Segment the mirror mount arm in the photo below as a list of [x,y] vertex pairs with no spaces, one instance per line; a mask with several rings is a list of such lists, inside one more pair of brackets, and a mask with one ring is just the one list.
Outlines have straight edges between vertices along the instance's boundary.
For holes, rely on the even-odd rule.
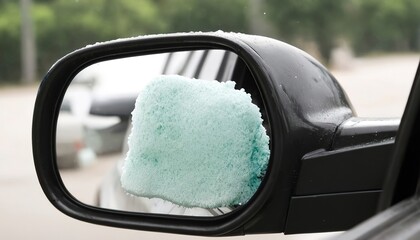
[[373,119],[352,117],[339,126],[331,148],[326,150],[318,150],[305,155],[301,161],[301,167],[295,190],[291,200],[285,233],[299,233],[347,230],[362,221],[372,216],[377,212],[379,196],[382,192],[393,150],[395,138],[400,123],[400,119]]

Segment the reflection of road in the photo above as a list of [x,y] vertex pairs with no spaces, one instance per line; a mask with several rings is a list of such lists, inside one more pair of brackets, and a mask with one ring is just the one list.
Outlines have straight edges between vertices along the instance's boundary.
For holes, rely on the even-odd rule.
[[61,175],[64,183],[66,187],[72,195],[81,201],[81,202],[92,205],[96,205],[97,191],[105,176],[115,167],[116,162],[122,158],[121,154],[110,154],[106,155],[98,156],[95,162],[91,165],[83,168],[73,169],[69,169],[61,170]]
[[379,57],[374,57],[359,59],[355,59],[349,70],[333,71],[333,73],[346,91],[359,116],[366,117],[398,117],[402,116],[419,60],[419,54],[414,54],[410,55],[399,55]]
[[[31,143],[31,123],[33,107],[36,91],[36,87],[26,87],[22,88],[6,88],[0,89],[0,153],[0,223],[1,227],[0,239],[102,239],[198,239],[193,237],[110,228],[84,223],[61,214],[52,206],[44,196],[36,178],[32,162]],[[401,115],[418,62],[418,56],[400,56],[388,58],[378,58],[356,60],[355,68],[345,71],[335,71],[336,75],[347,92],[360,116],[378,116],[382,115],[393,116]],[[83,196],[89,196],[92,186],[98,183],[98,178],[90,184],[86,184],[87,179],[95,175],[99,171],[104,171],[112,164],[112,160],[101,161],[97,167],[87,168],[82,171],[68,171],[63,175],[77,188],[82,190]],[[264,236],[265,239],[283,239],[283,235],[278,234]],[[246,236],[232,239],[260,239],[262,236]],[[303,239],[305,235],[287,237],[287,239]],[[314,235],[309,235],[307,239],[315,239]],[[316,235],[321,238],[327,235]],[[90,197],[87,197],[86,201],[91,201]],[[396,69],[402,69],[395,72],[391,72]]]

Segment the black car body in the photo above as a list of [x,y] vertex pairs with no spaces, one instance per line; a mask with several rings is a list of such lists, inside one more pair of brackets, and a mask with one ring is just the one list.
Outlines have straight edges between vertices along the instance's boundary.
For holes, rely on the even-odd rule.
[[[335,79],[322,65],[305,53],[287,44],[263,37],[217,32],[218,33],[177,34],[165,36],[155,36],[108,43],[77,51],[57,64],[47,76],[38,97],[34,119],[34,139],[42,138],[40,142],[34,141],[34,153],[38,175],[47,196],[56,207],[68,215],[87,221],[107,225],[137,229],[199,235],[231,235],[280,232],[297,233],[346,230],[375,214],[378,210],[415,194],[417,184],[412,180],[418,177],[417,159],[407,157],[405,148],[414,149],[414,143],[408,137],[417,137],[410,132],[414,128],[418,110],[418,78],[415,83],[407,112],[402,122],[402,129],[396,138],[399,120],[357,118],[344,92]],[[211,49],[228,50],[238,55],[240,61],[236,61],[232,75],[238,86],[251,94],[254,103],[260,108],[266,129],[271,140],[270,145],[271,153],[268,171],[260,188],[249,202],[227,214],[213,218],[203,218],[115,211],[85,206],[68,194],[62,184],[56,180],[58,173],[54,170],[55,160],[51,152],[54,148],[52,138],[42,137],[40,133],[54,133],[55,105],[62,100],[61,91],[47,91],[47,89],[65,89],[71,81],[73,74],[89,64],[103,60],[136,55],[178,51],[208,50]],[[65,82],[57,83],[56,78],[66,78]],[[395,147],[396,155],[391,159]]]

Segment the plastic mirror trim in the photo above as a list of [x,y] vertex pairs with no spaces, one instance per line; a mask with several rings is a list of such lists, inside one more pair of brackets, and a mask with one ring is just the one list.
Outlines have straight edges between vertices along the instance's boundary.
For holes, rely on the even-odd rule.
[[[272,233],[285,231],[291,197],[294,193],[303,155],[321,149],[330,149],[338,127],[345,121],[354,116],[353,110],[344,92],[331,74],[313,58],[299,49],[279,41],[264,37],[232,33],[214,32],[216,33],[187,33],[149,36],[101,43],[78,50],[64,57],[53,66],[41,83],[35,106],[33,122],[33,151],[36,169],[40,183],[46,195],[53,205],[67,215],[88,222],[110,226],[144,230],[208,236],[237,235],[256,233]],[[266,110],[270,136],[270,160],[266,175],[259,189],[249,202],[228,214],[212,218],[163,215],[115,211],[86,205],[73,198],[63,185],[56,165],[55,142],[56,123],[61,102],[68,86],[75,75],[84,68],[97,62],[119,58],[174,51],[195,50],[199,49],[225,49],[233,52],[244,61],[253,76],[262,98]]]

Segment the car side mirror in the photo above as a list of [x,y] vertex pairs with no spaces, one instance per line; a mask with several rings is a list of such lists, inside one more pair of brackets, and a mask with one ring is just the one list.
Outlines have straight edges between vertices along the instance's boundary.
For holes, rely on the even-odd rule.
[[[149,36],[113,41],[91,45],[69,54],[54,64],[41,83],[36,101],[33,120],[33,152],[38,178],[46,196],[57,209],[70,216],[87,222],[124,228],[196,235],[235,235],[282,232],[290,233],[345,230],[374,214],[388,163],[387,154],[391,151],[395,135],[399,124],[398,120],[366,119],[357,118],[346,95],[333,76],[320,63],[304,52],[283,42],[264,37],[232,33],[217,32],[213,33],[187,33]],[[212,96],[219,96],[221,86],[225,87],[234,82],[223,102],[233,107],[243,103],[259,113],[260,120],[253,120],[253,130],[258,126],[258,139],[255,133],[211,139],[210,135],[205,135],[203,143],[192,149],[185,143],[180,144],[180,153],[187,149],[203,160],[204,170],[212,148],[217,150],[217,160],[226,163],[223,169],[211,168],[212,173],[242,175],[230,161],[229,151],[223,152],[217,142],[229,149],[248,136],[247,143],[265,139],[259,147],[251,151],[253,145],[237,144],[238,148],[247,149],[247,157],[239,156],[240,161],[257,163],[258,169],[243,168],[253,173],[244,178],[242,185],[232,185],[233,198],[238,197],[251,182],[258,183],[245,198],[220,205],[204,204],[203,200],[192,203],[188,197],[206,190],[190,184],[189,195],[181,200],[161,195],[135,193],[135,197],[126,195],[120,181],[122,167],[117,160],[107,170],[116,171],[113,178],[106,178],[104,173],[99,179],[108,179],[106,185],[118,189],[120,195],[131,199],[131,208],[105,202],[111,195],[103,193],[103,186],[89,190],[98,194],[96,201],[82,199],[66,180],[69,174],[62,166],[79,166],[96,161],[105,153],[119,153],[115,159],[123,160],[129,150],[127,138],[136,128],[131,112],[135,116],[139,94],[153,100],[138,113],[143,116],[160,107],[166,111],[171,104],[159,104],[162,98],[198,82],[196,78],[211,80],[211,84],[203,83],[184,95],[181,104],[187,104],[190,100],[199,101],[193,95],[201,88],[208,88],[206,99],[212,103]],[[83,122],[81,126],[83,147],[77,144],[75,155],[85,154],[70,164],[64,164],[67,143],[63,133],[70,132],[76,139],[75,124],[64,125],[69,111],[78,112],[74,108],[83,108],[81,118],[88,116],[113,117],[116,121],[112,128],[103,131],[87,127]],[[235,126],[249,123],[230,117],[236,114],[247,117],[248,112],[222,111],[223,109],[206,106],[204,100],[198,103],[203,106],[193,119],[201,119],[205,116],[212,121],[214,132],[229,130],[222,125],[237,121]],[[81,101],[78,79],[89,78],[89,72],[110,78],[114,88],[102,96],[89,93],[86,102]],[[181,77],[172,74],[181,75],[188,84],[178,89],[149,91],[149,95],[143,93],[147,87],[147,81],[163,75],[170,87]],[[150,158],[150,151],[159,156],[166,145],[169,151],[176,147],[170,144],[159,145],[152,142],[148,146],[161,146],[149,148],[147,164],[157,164],[161,159],[157,157]],[[140,204],[159,204],[177,209],[187,202],[183,211],[150,211]],[[212,190],[218,201],[229,192],[229,187],[221,187],[220,191]],[[198,168],[192,168],[187,176],[203,183],[206,179],[197,178]],[[163,116],[159,115],[151,121],[143,121],[157,129]],[[229,121],[220,121],[220,129],[216,129],[213,116],[218,114]],[[206,155],[200,156],[200,147],[211,141]],[[175,190],[182,175],[161,175],[172,177]],[[163,127],[171,128],[165,139],[174,132],[175,125],[168,124],[170,118]],[[170,168],[158,168],[157,175],[174,169],[173,162]],[[115,143],[95,145],[98,139],[106,139]],[[72,90],[78,103],[69,103]],[[242,96],[249,96],[249,101],[235,101]],[[188,136],[183,129],[175,134]],[[260,152],[263,157],[250,159]],[[154,135],[135,145],[140,146]],[[146,186],[147,179],[137,183]],[[204,124],[191,125],[195,129],[205,124]],[[178,107],[174,113],[178,113],[184,108]],[[161,200],[149,201],[154,196]],[[196,130],[194,134],[207,133]],[[188,121],[177,115],[177,119]],[[95,79],[95,84],[103,80]],[[173,154],[172,150],[164,154]]]

